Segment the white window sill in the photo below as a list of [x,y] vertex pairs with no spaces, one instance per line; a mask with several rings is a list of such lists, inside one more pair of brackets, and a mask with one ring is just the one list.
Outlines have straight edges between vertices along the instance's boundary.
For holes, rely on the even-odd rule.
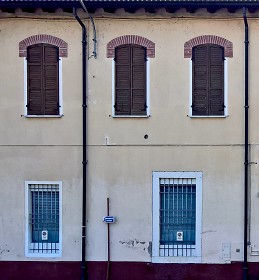
[[63,114],[61,115],[22,115],[23,117],[28,118],[60,118],[64,116]]
[[110,117],[117,118],[148,118],[151,116],[149,115],[110,115]]
[[201,263],[201,257],[163,257],[157,256],[159,257],[152,257],[152,263]]
[[42,254],[38,253],[28,253],[27,252],[26,257],[31,258],[59,258],[63,256],[60,254],[50,254],[40,253]]
[[230,115],[226,115],[214,116],[200,116],[196,115],[198,116],[194,115],[196,116],[191,115],[187,115],[188,117],[193,118],[226,118]]

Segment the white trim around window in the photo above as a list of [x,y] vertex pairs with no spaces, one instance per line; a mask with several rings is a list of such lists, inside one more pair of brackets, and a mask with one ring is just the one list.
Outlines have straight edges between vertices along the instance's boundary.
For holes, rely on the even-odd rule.
[[24,58],[24,114],[23,116],[27,118],[59,118],[63,116],[63,97],[62,99],[63,93],[63,88],[62,69],[62,58],[59,57],[59,107],[59,114],[57,115],[28,115],[27,110],[27,106],[26,108],[27,102],[27,94],[28,90],[27,85],[27,60],[28,59]]
[[[28,257],[53,258],[62,256],[62,181],[26,181],[25,184],[25,256]],[[42,215],[46,215],[46,224],[44,224]],[[54,242],[48,241],[52,235],[55,240]],[[34,236],[35,239],[33,243],[33,232],[38,235]],[[43,236],[45,233],[47,236],[45,240]],[[32,209],[36,209],[34,214]],[[37,193],[36,197],[33,193]],[[40,229],[42,225],[44,228]],[[54,222],[55,228],[53,225]],[[45,209],[44,205],[45,202]]]
[[[202,258],[201,255],[201,243],[202,221],[202,172],[184,172],[153,172],[153,212],[152,219],[153,223],[152,228],[153,228],[152,233],[153,238],[152,247],[152,263],[200,263]],[[161,219],[162,215],[161,213],[163,208],[160,204],[162,200],[161,197],[161,184],[166,181],[170,182],[176,182],[178,189],[182,187],[183,182],[192,182],[188,185],[189,189],[193,189],[196,193],[191,196],[195,198],[195,231],[193,228],[193,240],[195,240],[194,245],[188,245],[183,250],[177,248],[183,248],[183,243],[179,242],[180,246],[176,248],[173,242],[168,245],[163,245],[161,239],[162,241]],[[186,195],[184,205],[187,205],[187,193]],[[171,202],[171,206],[176,204]],[[183,233],[183,231],[179,231],[179,233]],[[171,199],[175,199],[172,196]],[[170,186],[172,189],[172,184]],[[189,253],[186,251],[189,250]]]
[[224,118],[229,116],[228,107],[228,58],[225,57],[224,62],[224,104],[225,106],[224,111],[224,115],[220,116],[215,116],[211,115],[207,116],[193,116],[192,113],[192,87],[193,79],[192,64],[192,60],[190,57],[189,62],[189,114],[188,116],[192,118]]
[[150,60],[151,59],[147,58],[146,65],[146,100],[147,108],[146,115],[115,115],[115,110],[114,106],[115,102],[115,62],[113,58],[112,60],[112,117],[117,118],[145,118],[150,117]]

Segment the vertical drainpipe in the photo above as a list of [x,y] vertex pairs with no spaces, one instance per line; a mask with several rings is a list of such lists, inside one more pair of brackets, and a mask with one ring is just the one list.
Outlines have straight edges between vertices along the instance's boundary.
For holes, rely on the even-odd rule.
[[86,254],[86,167],[87,163],[86,156],[86,134],[87,130],[86,123],[86,107],[87,109],[86,100],[86,45],[86,37],[87,39],[86,31],[86,27],[78,16],[74,7],[73,9],[73,13],[75,18],[78,22],[82,28],[82,99],[83,121],[83,161],[82,160],[83,167],[83,174],[82,207],[82,248],[81,271],[81,280],[85,280],[86,278],[86,262],[85,258]]
[[247,280],[248,278],[248,268],[247,255],[248,235],[248,169],[249,163],[248,154],[248,150],[249,142],[248,144],[249,128],[249,117],[248,112],[249,108],[248,91],[248,54],[249,34],[248,25],[246,13],[246,9],[244,6],[243,11],[243,15],[245,30],[245,42],[244,40],[245,46],[245,157],[244,168],[245,166],[244,175],[244,251],[243,274],[243,280]]

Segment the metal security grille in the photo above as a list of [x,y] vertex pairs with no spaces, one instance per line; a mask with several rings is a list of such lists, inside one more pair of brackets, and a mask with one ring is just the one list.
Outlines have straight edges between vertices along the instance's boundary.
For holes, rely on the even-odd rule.
[[195,252],[195,244],[196,204],[196,179],[181,179],[173,178],[171,179],[160,179],[160,251],[160,256],[184,256],[182,257],[194,256]]
[[59,184],[29,184],[30,205],[30,209],[29,218],[31,239],[29,249],[30,253],[58,253],[59,249]]

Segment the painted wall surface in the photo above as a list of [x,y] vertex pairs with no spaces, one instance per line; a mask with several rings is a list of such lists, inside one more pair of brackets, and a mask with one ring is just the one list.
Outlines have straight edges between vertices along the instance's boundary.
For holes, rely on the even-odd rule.
[[[243,261],[243,192],[244,146],[244,30],[242,17],[229,19],[219,18],[161,18],[154,19],[141,17],[132,19],[123,18],[95,18],[98,44],[98,57],[88,59],[88,119],[87,222],[87,261],[105,261],[107,257],[107,229],[101,218],[106,215],[106,197],[111,199],[110,214],[115,215],[118,221],[111,227],[111,261],[124,261],[150,262],[152,241],[152,171],[203,171],[202,224],[202,263],[227,263],[231,261]],[[28,180],[63,181],[63,253],[61,258],[55,260],[76,261],[81,259],[82,146],[81,67],[81,28],[74,20],[26,19],[1,19],[0,24],[0,175],[0,260],[32,260],[24,256],[25,205],[24,182]],[[58,37],[68,43],[68,57],[62,59],[63,99],[64,116],[60,118],[24,118],[24,59],[19,57],[18,45],[21,40],[36,34],[46,34]],[[228,109],[229,115],[224,118],[189,118],[190,59],[184,58],[184,42],[201,35],[216,35],[233,42],[234,57],[227,59]],[[112,118],[112,59],[106,57],[106,46],[109,41],[121,35],[137,35],[145,37],[155,43],[156,51],[155,58],[150,58],[150,118]],[[249,21],[250,27],[250,101],[251,161],[256,163],[259,155],[257,120],[258,104],[257,51],[259,47],[257,18]],[[259,261],[259,227],[258,214],[259,166],[251,163],[251,242],[254,256],[249,256],[250,261]],[[231,244],[231,258],[222,258],[222,243]],[[90,54],[92,50],[92,31],[89,26]],[[143,138],[147,133],[148,139]]]

